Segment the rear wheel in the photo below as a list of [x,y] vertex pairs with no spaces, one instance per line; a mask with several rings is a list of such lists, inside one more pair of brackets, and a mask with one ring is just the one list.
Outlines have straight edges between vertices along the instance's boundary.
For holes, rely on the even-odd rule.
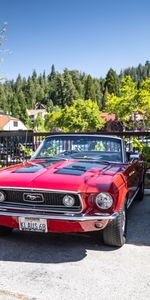
[[0,226],[0,236],[6,236],[10,234],[11,234],[13,229],[8,227]]
[[119,247],[123,246],[126,240],[127,226],[127,212],[125,204],[122,209],[119,212],[119,213],[118,217],[111,222],[103,231],[103,240],[106,245],[109,245]]

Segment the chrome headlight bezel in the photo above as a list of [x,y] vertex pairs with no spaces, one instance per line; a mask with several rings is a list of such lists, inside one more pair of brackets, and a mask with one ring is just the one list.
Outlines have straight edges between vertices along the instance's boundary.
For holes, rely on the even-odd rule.
[[114,200],[113,202],[113,198],[109,193],[101,192],[100,193],[96,195],[95,200],[97,207],[103,210],[107,210],[111,208],[113,204]]
[[75,199],[72,195],[66,194],[63,198],[62,203],[63,201],[64,206],[69,208],[73,207],[73,206],[75,203]]
[[2,191],[0,191],[0,203],[4,202],[6,198],[6,197],[5,193]]

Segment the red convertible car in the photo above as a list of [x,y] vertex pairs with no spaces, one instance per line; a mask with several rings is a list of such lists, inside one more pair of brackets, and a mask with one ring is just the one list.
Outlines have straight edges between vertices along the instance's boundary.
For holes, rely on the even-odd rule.
[[125,243],[127,231],[127,211],[133,200],[136,199],[142,200],[144,189],[145,162],[142,155],[129,157],[126,152],[123,140],[117,137],[109,136],[86,134],[56,134],[48,137],[43,141],[30,160],[21,164],[8,167],[0,170],[0,235],[6,235],[12,232],[13,229],[18,229],[23,231],[46,232],[81,232],[98,231],[102,230],[104,243],[110,245],[121,247]]

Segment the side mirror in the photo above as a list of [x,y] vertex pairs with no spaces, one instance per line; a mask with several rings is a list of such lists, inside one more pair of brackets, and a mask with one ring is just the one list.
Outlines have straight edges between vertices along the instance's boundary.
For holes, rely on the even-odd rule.
[[139,159],[139,155],[140,157],[139,153],[130,153],[130,161],[131,161]]
[[139,159],[140,155],[139,153],[132,152],[128,152],[126,153],[127,155],[127,161],[131,162],[131,161]]

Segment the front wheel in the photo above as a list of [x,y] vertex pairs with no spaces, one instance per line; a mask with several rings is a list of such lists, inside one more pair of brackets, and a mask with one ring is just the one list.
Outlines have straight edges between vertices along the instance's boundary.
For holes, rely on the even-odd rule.
[[103,231],[103,240],[106,245],[109,245],[119,247],[123,246],[126,240],[127,228],[127,212],[125,204],[120,211],[118,217],[111,222]]
[[10,234],[11,234],[13,229],[8,227],[0,226],[0,236],[6,236]]

